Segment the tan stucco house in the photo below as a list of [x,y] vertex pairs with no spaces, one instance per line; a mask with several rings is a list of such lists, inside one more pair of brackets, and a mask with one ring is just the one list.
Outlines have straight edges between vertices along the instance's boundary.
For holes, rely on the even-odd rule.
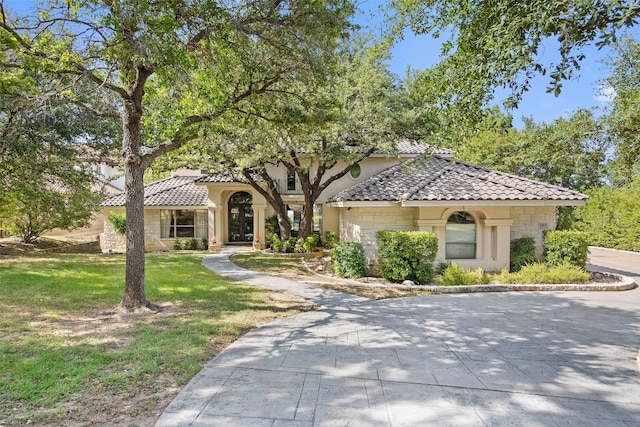
[[[315,230],[336,232],[343,241],[361,242],[367,256],[374,263],[376,251],[375,232],[383,229],[432,231],[437,235],[439,243],[437,261],[451,260],[465,267],[481,267],[491,272],[509,267],[510,240],[527,235],[535,239],[537,252],[542,253],[542,231],[556,228],[556,207],[583,205],[588,201],[586,195],[564,188],[455,161],[450,150],[440,149],[424,157],[425,146],[404,142],[399,145],[397,158],[378,152],[361,162],[360,167],[335,182],[323,193],[315,208]],[[205,237],[221,245],[247,242],[264,248],[265,236],[265,219],[275,213],[263,197],[249,185],[227,176],[180,170],[171,177],[145,186],[145,243],[147,250],[170,250],[176,239]],[[299,220],[303,197],[297,180],[284,166],[274,167],[269,172],[276,180],[295,228]],[[106,222],[102,245],[104,251],[123,251],[123,241]],[[105,213],[124,210],[124,194],[109,198],[103,205]],[[345,165],[337,165],[337,171]]]

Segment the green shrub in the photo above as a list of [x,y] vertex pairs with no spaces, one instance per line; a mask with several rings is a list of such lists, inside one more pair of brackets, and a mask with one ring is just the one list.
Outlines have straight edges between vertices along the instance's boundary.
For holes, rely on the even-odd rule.
[[316,251],[319,241],[319,236],[316,234],[312,234],[306,238],[304,243],[303,245],[303,249],[305,253],[311,253]]
[[185,240],[183,243],[183,249],[190,250],[197,250],[198,248],[198,243],[197,239],[193,238],[192,238]]
[[271,242],[271,248],[272,248],[274,252],[282,252],[283,250],[283,245],[280,239],[279,235],[274,233],[275,234],[272,234],[270,238]]
[[117,214],[119,213],[110,212],[107,218],[111,224],[115,232],[120,235],[125,235],[126,231],[126,215],[123,213]]
[[289,253],[291,253],[295,251],[297,243],[297,238],[292,236],[287,241],[283,242],[282,248],[282,252]]
[[330,231],[325,231],[321,243],[324,248],[329,249],[333,249],[340,240],[337,234]]
[[361,244],[353,242],[338,242],[332,250],[332,266],[334,274],[343,277],[357,278],[365,276],[368,274],[368,269],[366,264],[366,260],[363,249]]
[[433,267],[438,245],[437,238],[434,233],[417,231],[406,232],[400,231],[383,230],[376,233],[378,249],[379,273],[383,278],[398,282],[406,280],[411,280],[418,284],[428,283],[433,278]]
[[434,271],[435,275],[440,275],[444,273],[446,269],[448,269],[452,264],[450,260],[446,260],[448,261],[440,262],[435,266]]
[[207,237],[202,237],[201,240],[201,245],[203,249],[207,250],[208,248],[209,242]]
[[536,262],[535,255],[535,243],[533,237],[525,236],[511,241],[511,252],[510,256],[511,260],[510,265],[510,271],[515,272],[519,271],[524,266],[532,264]]
[[265,233],[267,237],[266,245],[270,245],[270,240],[273,235],[279,236],[280,231],[280,227],[279,227],[277,215],[273,215],[265,218]]
[[180,240],[176,239],[174,242],[173,247],[174,250],[179,250],[183,249],[183,244]]
[[572,228],[586,232],[589,236],[593,245],[616,249],[635,251],[640,251],[640,196],[640,173],[633,180],[622,187],[614,188],[605,186],[600,188],[587,190],[589,201],[585,206],[575,207],[576,220]]
[[482,268],[467,271],[458,265],[454,263],[445,268],[441,275],[438,276],[436,280],[437,285],[444,286],[465,286],[489,283],[489,277],[485,275]]
[[566,263],[585,269],[587,260],[589,241],[588,235],[582,231],[562,230],[556,231],[547,231],[544,235],[544,256],[545,262],[550,266],[557,266]]
[[498,275],[491,276],[491,279],[506,284],[552,284],[575,283],[587,283],[590,279],[590,274],[583,269],[567,263],[556,266],[551,266],[541,263],[536,263],[522,267],[521,271],[510,273],[504,270]]

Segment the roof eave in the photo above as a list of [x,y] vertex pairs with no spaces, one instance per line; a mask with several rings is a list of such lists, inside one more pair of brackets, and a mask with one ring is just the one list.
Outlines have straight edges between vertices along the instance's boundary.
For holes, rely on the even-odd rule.
[[326,205],[332,207],[344,208],[359,207],[390,207],[399,205],[399,201],[353,201],[335,200],[324,203]]
[[543,206],[584,206],[588,200],[425,200],[423,201],[403,201],[401,206],[405,207],[436,206],[458,206],[462,205],[467,206]]

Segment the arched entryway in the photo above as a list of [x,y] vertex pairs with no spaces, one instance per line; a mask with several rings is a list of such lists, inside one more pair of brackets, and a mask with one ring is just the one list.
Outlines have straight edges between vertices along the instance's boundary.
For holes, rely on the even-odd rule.
[[229,243],[237,243],[252,242],[254,231],[253,210],[252,206],[253,200],[252,195],[247,192],[241,191],[233,194],[230,198],[228,204],[228,235]]

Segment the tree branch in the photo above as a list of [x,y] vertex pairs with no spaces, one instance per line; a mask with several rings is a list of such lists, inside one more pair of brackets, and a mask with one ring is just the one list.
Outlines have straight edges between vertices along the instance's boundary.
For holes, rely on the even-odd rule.
[[362,156],[355,161],[350,164],[337,174],[332,175],[329,179],[319,186],[319,191],[322,192],[330,185],[335,181],[341,178],[351,171],[350,170],[362,161],[367,158],[376,151],[376,148],[371,148],[365,152]]

